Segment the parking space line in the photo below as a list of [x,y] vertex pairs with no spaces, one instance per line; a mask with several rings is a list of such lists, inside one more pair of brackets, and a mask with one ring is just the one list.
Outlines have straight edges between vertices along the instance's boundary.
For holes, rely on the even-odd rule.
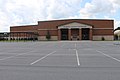
[[27,54],[31,52],[32,52],[34,51],[30,51],[28,52],[19,54],[12,56],[7,57],[0,59],[1,60],[5,60],[16,57],[22,55]]
[[75,50],[77,46],[75,42]]
[[32,65],[42,60],[52,54],[56,52],[57,51],[54,51],[50,53],[37,60],[31,63],[30,65]]
[[14,57],[18,57],[17,56],[26,54],[28,53],[21,53],[23,54],[14,55],[16,56],[11,56],[0,59],[1,60],[6,60]]
[[77,48],[77,44],[75,43],[74,47],[75,45],[75,49],[74,49],[76,53],[77,61],[78,66],[80,66],[80,62],[78,52],[76,48]]
[[74,49],[76,53],[77,61],[78,66],[80,66],[80,63],[78,53],[77,49]]
[[98,52],[114,60],[120,62],[120,60],[116,58],[104,53],[98,50],[95,50]]
[[64,44],[60,46],[61,48],[65,46],[65,44]]

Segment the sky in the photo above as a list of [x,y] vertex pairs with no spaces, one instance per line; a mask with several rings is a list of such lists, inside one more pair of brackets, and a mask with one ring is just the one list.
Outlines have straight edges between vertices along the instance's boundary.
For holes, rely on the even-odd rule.
[[114,20],[114,28],[120,27],[120,0],[0,0],[0,32],[9,32],[10,30],[10,26],[28,25],[36,25],[38,21],[50,20],[63,19],[110,19]]

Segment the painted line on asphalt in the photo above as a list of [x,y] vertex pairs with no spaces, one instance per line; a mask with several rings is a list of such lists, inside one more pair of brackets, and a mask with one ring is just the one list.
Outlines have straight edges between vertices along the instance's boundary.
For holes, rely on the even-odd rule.
[[75,43],[75,49],[74,49],[76,53],[77,61],[79,67],[80,65],[80,61],[77,49],[76,48],[77,48],[77,44]]
[[98,50],[95,50],[98,52],[114,60],[120,62],[120,60],[116,58],[104,53]]
[[77,47],[76,42],[75,44],[75,50]]
[[37,60],[29,64],[32,65],[42,60],[52,54],[56,52],[57,51],[54,51],[50,53]]
[[77,61],[78,66],[80,66],[80,59],[79,58],[77,49],[74,49],[76,53]]
[[61,47],[60,45],[61,48],[65,46],[65,45],[64,43]]
[[20,55],[28,54],[26,53],[21,53],[23,54],[14,55],[16,56],[11,56],[0,59],[1,60],[5,60],[16,57]]
[[0,59],[1,60],[5,60],[16,57],[22,55],[27,54],[31,52],[35,52],[34,51],[30,51],[28,52],[19,54],[12,56],[7,57]]

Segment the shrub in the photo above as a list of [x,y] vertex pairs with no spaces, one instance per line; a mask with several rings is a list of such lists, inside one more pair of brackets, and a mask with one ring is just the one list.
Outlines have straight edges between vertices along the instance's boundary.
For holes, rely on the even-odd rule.
[[104,37],[101,38],[103,42],[105,39]]

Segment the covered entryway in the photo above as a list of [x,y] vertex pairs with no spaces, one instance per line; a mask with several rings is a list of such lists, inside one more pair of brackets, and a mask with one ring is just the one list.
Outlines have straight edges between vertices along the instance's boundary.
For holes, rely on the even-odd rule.
[[82,28],[82,40],[89,40],[90,36],[89,38],[89,33],[90,29],[88,28]]
[[76,22],[71,22],[73,23],[69,23],[64,25],[58,26],[58,40],[92,40],[92,36],[93,38],[92,33],[92,26],[90,25],[88,25]]

